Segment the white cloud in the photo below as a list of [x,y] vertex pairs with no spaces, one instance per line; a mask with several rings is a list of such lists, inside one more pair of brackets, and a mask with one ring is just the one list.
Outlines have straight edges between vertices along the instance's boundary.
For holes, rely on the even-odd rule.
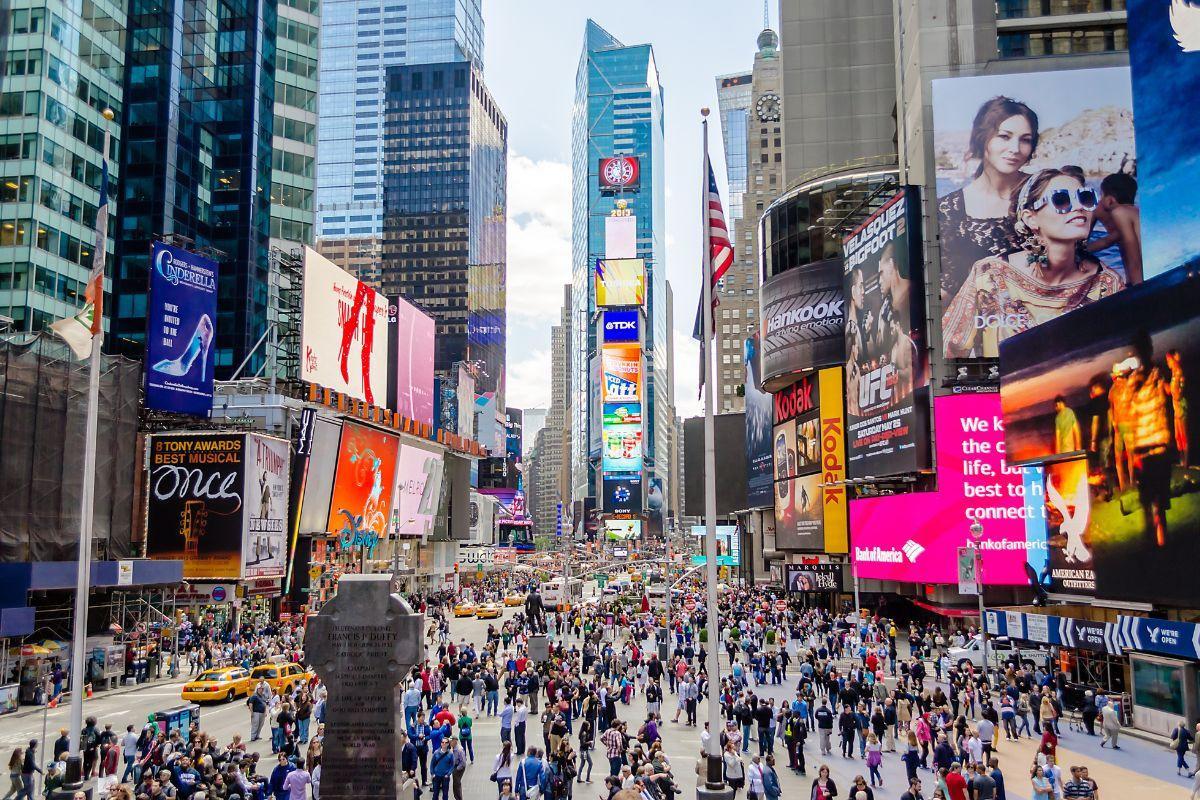
[[551,160],[535,160],[510,152],[508,166],[507,275],[506,287],[508,322],[506,403],[519,408],[549,406],[551,380],[550,327],[558,322],[563,299],[563,286],[571,281],[570,255],[571,251],[570,168],[566,162]]
[[[515,351],[510,346],[506,393],[506,405],[520,408],[544,408],[550,405],[550,387],[551,355],[549,350],[535,350]],[[517,353],[521,353],[519,358],[512,358]]]
[[700,343],[691,337],[690,331],[673,330],[674,340],[675,373],[674,378],[677,414],[682,419],[703,415],[703,399],[698,393],[698,375]]
[[509,318],[530,318],[552,324],[557,320],[563,297],[562,286],[571,281],[571,196],[570,167],[565,162],[550,160],[533,160],[527,157],[510,153],[508,165],[507,292]]

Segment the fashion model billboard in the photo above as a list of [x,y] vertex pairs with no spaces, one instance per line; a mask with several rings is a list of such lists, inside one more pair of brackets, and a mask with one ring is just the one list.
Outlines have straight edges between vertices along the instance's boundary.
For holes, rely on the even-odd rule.
[[1004,460],[1004,427],[996,394],[965,394],[937,397],[934,402],[937,455],[937,490],[858,499],[850,502],[850,526],[854,533],[852,555],[859,578],[950,584],[958,583],[956,550],[971,541],[969,529],[974,520],[983,526],[984,584],[1022,585],[1027,582],[1024,563],[1044,561],[1045,525],[1041,493],[1032,496],[1024,481],[1022,469],[1008,466]]
[[[1001,389],[1008,459],[1021,461],[1085,459],[1089,492],[1080,496],[1077,481],[1056,486],[1058,492],[1071,507],[1069,522],[1092,557],[1097,596],[1121,600],[1185,605],[1194,599],[1194,565],[1200,557],[1200,539],[1192,534],[1200,523],[1200,473],[1193,463],[1190,445],[1195,424],[1188,410],[1200,403],[1200,391],[1192,377],[1200,371],[1200,268],[1179,267],[1001,344],[1002,385]],[[1080,561],[1084,550],[1070,546]],[[1086,501],[1085,514],[1077,510]]]
[[303,305],[301,340],[301,379],[339,392],[370,404],[384,404],[388,398],[388,376],[389,348],[387,299],[310,248],[304,247]]
[[217,263],[211,259],[156,240],[152,245],[145,362],[145,402],[148,409],[208,417],[212,409],[214,352],[211,346],[215,337]]
[[642,258],[631,258],[627,259],[597,259],[595,266],[595,279],[596,305],[601,308],[642,306],[645,298],[645,264]]
[[1195,134],[1195,109],[1192,99],[1200,95],[1200,12],[1195,3],[1182,0],[1128,0],[1126,7],[1139,180],[1146,188],[1139,201],[1141,211],[1143,272],[1148,278],[1183,264],[1194,264],[1200,256],[1200,216],[1195,212],[1200,203],[1200,187],[1196,180],[1196,165],[1200,163],[1200,141]]
[[944,356],[959,366],[957,382],[997,383],[994,367],[999,341],[1112,293],[1141,278],[1141,250],[1136,206],[1137,186],[1129,71],[1120,67],[951,78],[933,81],[943,348]]
[[435,321],[402,298],[391,298],[389,302],[389,317],[394,333],[393,361],[395,369],[393,410],[409,419],[432,425],[434,400]]
[[899,190],[843,241],[845,287],[848,300],[846,334],[847,474],[852,478],[879,477],[917,471],[929,465],[928,418],[929,369],[925,325],[923,262],[920,250],[919,203],[915,188]]
[[287,533],[290,479],[290,442],[257,434],[246,434],[246,496],[248,500],[242,549],[245,561],[244,578],[281,578],[287,571],[288,540]]
[[434,522],[441,496],[443,480],[443,461],[441,453],[415,445],[405,443],[400,445],[391,515],[391,532],[401,536],[427,536],[433,532]]
[[247,459],[245,434],[198,433],[178,435],[154,435],[150,437],[146,521],[146,555],[150,558],[182,560],[184,579],[236,580],[243,577],[244,518],[247,512],[246,476]]
[[747,472],[747,505],[751,508],[765,508],[772,505],[772,395],[760,389],[759,373],[761,369],[758,358],[759,334],[744,341],[745,389],[745,439]]
[[779,376],[820,367],[843,364],[845,360],[845,306],[843,290],[843,267],[841,259],[828,259],[785,271],[764,281],[760,290],[762,378],[768,382]]
[[339,537],[340,547],[344,550],[364,549],[371,553],[380,540],[386,536],[391,508],[399,446],[398,437],[392,433],[346,421],[343,425],[326,532]]

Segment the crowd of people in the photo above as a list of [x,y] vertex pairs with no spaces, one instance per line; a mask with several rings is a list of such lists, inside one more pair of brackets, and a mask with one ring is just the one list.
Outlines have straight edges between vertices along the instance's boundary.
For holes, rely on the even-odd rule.
[[[946,632],[931,625],[906,627],[880,617],[839,617],[762,589],[728,587],[719,600],[718,647],[723,655],[720,681],[714,686],[706,668],[709,645],[704,597],[698,585],[681,587],[697,601],[654,605],[644,597],[603,596],[567,610],[546,609],[547,659],[531,658],[531,625],[522,611],[488,625],[481,642],[469,641],[452,626],[453,594],[411,598],[415,609],[428,615],[427,660],[413,667],[399,691],[403,708],[399,745],[402,799],[463,800],[464,777],[477,759],[477,722],[486,719],[500,739],[484,748],[483,764],[500,800],[572,800],[583,784],[601,783],[599,800],[670,800],[687,790],[684,774],[695,771],[695,787],[708,781],[711,746],[723,780],[747,800],[775,800],[783,795],[781,772],[811,783],[811,800],[883,800],[1004,800],[1013,781],[1028,781],[1026,794],[1037,800],[1095,800],[1100,793],[1086,766],[1058,764],[1066,688],[1062,674],[1024,664],[986,672],[946,657],[975,631]],[[116,730],[89,717],[81,741],[86,776],[95,777],[100,793],[122,800],[320,800],[326,692],[317,675],[278,691],[262,680],[247,697],[249,733],[221,743],[193,723],[189,730],[164,732],[149,724]],[[194,624],[181,636],[181,651],[192,675],[216,665],[250,665],[268,659],[303,661],[303,628],[287,625],[232,631]],[[9,796],[33,799],[34,774],[44,770],[44,791],[60,787],[69,741],[64,730],[44,766],[35,741],[11,753]],[[1111,697],[1088,693],[1082,711],[1083,732],[1100,735],[1102,747],[1120,748],[1120,715]],[[693,764],[676,764],[663,744],[673,728],[696,727],[701,747]],[[1187,759],[1200,737],[1183,725],[1173,740],[1181,771],[1192,771]],[[1011,742],[1034,739],[1035,757],[1029,762],[1000,761]],[[714,733],[703,707],[714,690],[719,700],[720,725]],[[884,764],[903,764],[905,784],[885,786]],[[499,597],[509,585],[480,586],[474,600]],[[854,773],[847,795],[839,794],[831,765],[839,774]],[[269,738],[269,757],[248,745]]]

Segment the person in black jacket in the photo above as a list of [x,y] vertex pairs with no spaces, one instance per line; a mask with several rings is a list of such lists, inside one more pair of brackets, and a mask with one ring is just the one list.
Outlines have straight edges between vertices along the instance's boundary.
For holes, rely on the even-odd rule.
[[850,705],[844,705],[842,713],[838,716],[838,727],[841,739],[842,753],[843,758],[853,758],[855,733],[858,728],[858,720]]
[[[26,800],[33,800],[34,784],[34,772],[41,773],[42,771],[37,764],[36,750],[38,743],[36,739],[29,741],[29,745],[25,751],[22,768],[22,793]],[[20,800],[21,796],[19,794],[17,800]]]
[[831,754],[831,737],[834,724],[834,715],[826,700],[822,699],[820,707],[814,712],[820,744],[820,754],[826,756]]

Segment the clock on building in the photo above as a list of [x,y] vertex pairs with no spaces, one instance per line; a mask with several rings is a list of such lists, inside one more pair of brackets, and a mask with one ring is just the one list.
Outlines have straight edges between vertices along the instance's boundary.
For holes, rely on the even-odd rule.
[[762,122],[778,122],[781,116],[780,109],[780,99],[778,95],[772,92],[768,92],[761,95],[756,104],[756,111],[758,119]]
[[602,190],[610,191],[630,190],[638,188],[640,176],[640,162],[636,156],[616,156],[608,158],[601,159],[599,166],[599,183]]

